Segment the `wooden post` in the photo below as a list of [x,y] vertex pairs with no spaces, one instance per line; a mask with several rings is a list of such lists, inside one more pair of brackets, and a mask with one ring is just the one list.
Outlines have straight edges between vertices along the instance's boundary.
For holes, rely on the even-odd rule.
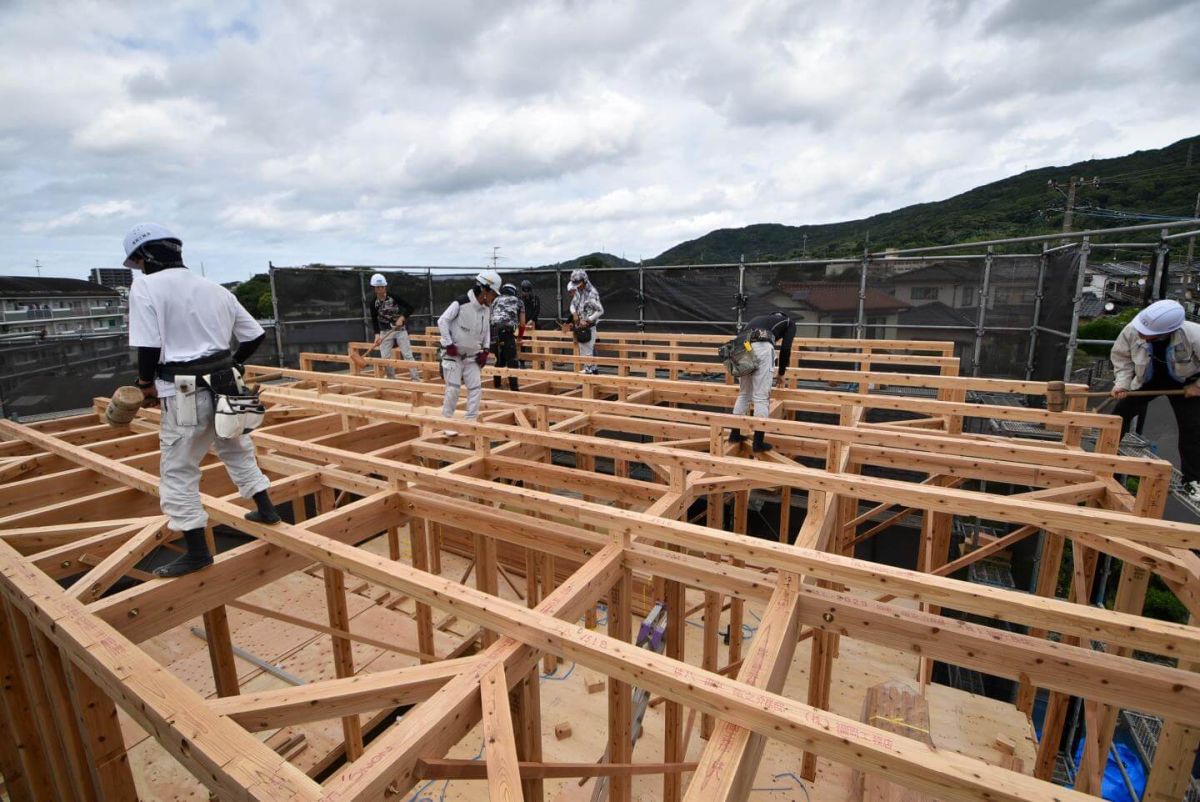
[[[476,563],[475,567],[476,587],[480,591],[493,595],[498,595],[498,569],[495,540],[491,537],[483,534],[477,534],[474,538],[475,543]],[[499,638],[495,632],[484,627],[481,632],[481,645],[485,648],[493,644]]]
[[[685,585],[676,581],[668,581],[666,585],[667,626],[665,636],[666,656],[685,663],[685,649],[684,634],[686,603]],[[667,699],[664,712],[664,745],[663,762],[675,763],[684,761],[683,722],[683,705]],[[682,793],[682,775],[669,771],[663,775],[663,802],[678,802]]]
[[[631,689],[628,684],[610,677],[608,681],[608,719],[609,729],[608,752],[610,763],[630,763],[632,753],[632,728]],[[608,635],[624,643],[630,643],[632,639],[631,599],[632,595],[632,571],[628,568],[623,568],[619,579],[610,590],[608,610]],[[611,777],[609,798],[614,802],[630,802],[632,785],[630,776],[617,776]]]
[[[728,664],[732,664],[741,659],[741,653],[743,637],[744,601],[739,598],[731,598],[730,603],[729,636],[729,646],[727,656]],[[749,490],[735,492],[733,531],[738,534],[745,535],[748,531],[748,518]],[[736,567],[744,566],[744,560],[737,559],[733,561]]]
[[26,788],[25,799],[35,799],[34,788],[39,795],[55,788],[56,778],[52,775],[47,756],[47,745],[41,738],[34,716],[34,704],[17,662],[18,658],[8,618],[12,613],[7,602],[0,600],[0,688],[6,725],[4,729],[16,751],[11,753],[17,760],[22,772],[17,773],[14,767],[5,763],[5,780],[14,795]]
[[[344,572],[327,566],[324,570],[324,577],[329,624],[333,628],[350,632],[350,622],[346,602]],[[338,678],[351,677],[355,675],[351,641],[341,636],[331,635],[335,673]],[[363,747],[361,722],[358,714],[351,714],[342,718],[347,760],[352,762],[363,754]]]
[[45,788],[53,788],[57,799],[76,799],[81,792],[73,786],[70,775],[71,769],[50,711],[50,702],[33,641],[29,623],[15,606],[7,605],[8,620],[5,624],[11,632],[14,659],[17,664],[29,701],[29,713],[34,724],[37,740],[45,757],[52,784]]
[[72,705],[79,724],[94,786],[103,800],[131,800],[137,798],[136,786],[132,775],[115,704],[81,671],[72,665],[68,667],[66,676],[70,687]]
[[219,697],[237,696],[240,690],[238,675],[232,645],[231,635],[225,605],[219,605],[204,613],[203,618],[205,633],[216,690]]
[[[702,659],[701,666],[707,671],[715,673],[719,667],[719,640],[722,606],[722,593],[706,589],[704,600],[704,625]],[[706,527],[718,530],[723,529],[723,511],[724,493],[710,493],[707,497]],[[711,736],[715,723],[715,717],[706,713],[701,717],[701,737],[707,739]],[[712,554],[708,556],[715,561],[719,559],[717,555]]]
[[[413,568],[424,571],[429,571],[429,554],[426,519],[422,518],[412,518],[409,524],[410,543]],[[432,609],[428,604],[418,601],[415,609],[419,651],[425,654],[435,654],[432,614]],[[429,658],[421,657],[422,662],[429,662]]]

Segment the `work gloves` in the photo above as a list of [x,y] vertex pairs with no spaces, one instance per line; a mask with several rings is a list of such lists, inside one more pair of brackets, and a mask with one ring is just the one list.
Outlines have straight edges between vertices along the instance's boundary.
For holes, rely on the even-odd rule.
[[489,351],[485,349],[478,352],[475,357],[475,361],[481,368],[486,365],[489,355]]

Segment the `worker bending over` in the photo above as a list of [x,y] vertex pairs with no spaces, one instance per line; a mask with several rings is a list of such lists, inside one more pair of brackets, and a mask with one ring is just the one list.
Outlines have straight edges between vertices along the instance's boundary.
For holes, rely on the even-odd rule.
[[568,328],[573,333],[578,344],[580,357],[585,363],[581,372],[585,374],[596,374],[598,369],[593,359],[596,345],[598,323],[604,313],[599,294],[583,269],[576,269],[571,274],[568,287],[570,298],[569,310],[571,318]]
[[[374,295],[370,306],[372,325],[375,335],[374,346],[379,348],[381,357],[390,360],[397,348],[405,360],[416,361],[407,329],[407,320],[414,310],[411,304],[396,294],[388,292],[386,277],[379,272],[371,276],[370,282]],[[411,367],[410,378],[414,381],[420,381],[422,377],[420,370]],[[386,378],[395,378],[395,369],[390,365],[385,368]]]
[[1178,446],[1184,492],[1193,503],[1200,503],[1200,324],[1186,321],[1183,306],[1174,300],[1160,300],[1143,309],[1120,333],[1111,350],[1110,358],[1116,379],[1111,395],[1118,400],[1111,413],[1122,417],[1122,433],[1127,432],[1134,418],[1143,417],[1153,396],[1125,396],[1131,390],[1165,391],[1182,390],[1183,394],[1169,397],[1178,427]]
[[[504,284],[501,289],[501,293],[494,301],[491,311],[491,319],[497,367],[516,369],[520,367],[518,356],[526,322],[525,307],[514,284]],[[519,389],[518,377],[510,375],[508,381],[510,391],[515,391]],[[495,388],[501,388],[501,377],[497,374],[493,379]]]
[[[777,311],[754,318],[746,323],[740,335],[749,343],[757,365],[754,371],[739,378],[740,391],[732,411],[734,415],[743,415],[747,413],[753,400],[753,417],[764,419],[769,417],[770,393],[776,365],[775,342],[781,343],[778,360],[777,375],[782,378],[790,362],[791,350],[797,326],[785,313]],[[758,430],[754,432],[752,448],[756,453],[768,451],[773,447],[765,441],[764,431]],[[744,442],[745,438],[740,429],[731,429],[729,441],[736,444]]]
[[495,270],[484,270],[475,277],[473,287],[450,304],[437,320],[442,350],[441,366],[445,385],[443,408],[443,417],[452,418],[456,408],[461,386],[465,385],[468,392],[466,419],[473,422],[478,415],[482,393],[480,373],[489,356],[491,307],[501,288],[501,278]]
[[[144,406],[161,405],[159,501],[170,530],[182,533],[188,550],[183,555],[153,572],[160,577],[175,577],[204,568],[214,562],[204,537],[208,516],[200,498],[201,462],[212,446],[242,496],[255,502],[256,510],[245,514],[247,520],[274,524],[281,520],[268,495],[269,481],[257,465],[254,446],[241,424],[242,416],[229,404],[247,396],[241,381],[242,363],[254,353],[266,334],[228,290],[189,271],[182,262],[182,241],[162,225],[148,223],[135,226],[124,238],[125,266],[143,271],[129,292],[129,334],[131,347],[137,348],[138,386],[144,397]],[[235,352],[228,351],[231,340],[239,342]],[[232,418],[237,423],[231,432],[225,426]],[[261,420],[261,412],[254,414],[254,426]]]

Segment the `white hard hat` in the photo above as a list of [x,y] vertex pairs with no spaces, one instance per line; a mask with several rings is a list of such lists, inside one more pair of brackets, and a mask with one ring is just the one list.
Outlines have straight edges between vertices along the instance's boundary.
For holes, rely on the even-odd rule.
[[125,236],[123,244],[126,258],[124,265],[131,268],[135,267],[130,258],[141,246],[149,242],[161,240],[170,240],[181,244],[181,240],[166,227],[156,223],[138,223]]
[[1181,304],[1174,300],[1160,300],[1147,307],[1137,314],[1132,322],[1135,329],[1140,333],[1147,336],[1155,336],[1170,333],[1181,327],[1185,320],[1185,312]]
[[375,287],[387,287],[387,282],[386,277],[380,273],[374,273],[370,279],[370,286]]
[[588,279],[586,271],[582,269],[576,269],[572,272],[569,280],[571,284],[586,282]]
[[497,294],[500,294],[502,287],[502,280],[498,272],[491,270],[483,270],[475,278],[476,284],[491,290]]

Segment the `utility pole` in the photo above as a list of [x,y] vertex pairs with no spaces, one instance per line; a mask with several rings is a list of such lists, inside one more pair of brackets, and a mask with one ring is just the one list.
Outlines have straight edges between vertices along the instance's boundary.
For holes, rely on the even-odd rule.
[[1077,184],[1075,176],[1072,176],[1069,181],[1065,212],[1063,224],[1063,233],[1070,233],[1072,226]]
[[806,232],[803,236],[802,253],[802,258],[807,258],[807,242],[808,236]]
[[1065,195],[1066,200],[1062,234],[1069,234],[1072,228],[1077,189],[1082,186],[1099,186],[1100,181],[1098,176],[1088,180],[1083,177],[1070,176],[1067,191],[1063,191],[1062,186],[1052,179],[1047,182],[1048,188],[1053,189]]
[[[1193,236],[1188,238],[1188,245],[1187,258],[1185,272],[1185,289],[1189,291],[1192,289],[1193,267],[1193,260],[1195,241],[1195,237]],[[1198,192],[1193,217],[1200,220],[1200,192]],[[1189,144],[1189,163],[1191,153]]]
[[41,277],[40,266],[40,260],[35,257],[35,269],[39,278]]
[[493,252],[491,258],[490,256],[492,269],[496,269],[498,265],[498,261],[502,258],[497,254],[501,246],[493,246]]

